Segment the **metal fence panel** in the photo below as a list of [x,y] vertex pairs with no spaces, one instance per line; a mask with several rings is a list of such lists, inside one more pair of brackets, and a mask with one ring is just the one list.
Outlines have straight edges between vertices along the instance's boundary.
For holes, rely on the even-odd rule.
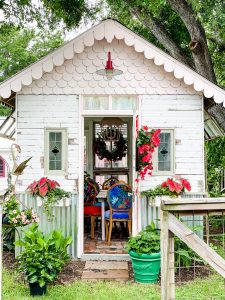
[[[71,206],[63,206],[61,207],[57,206],[53,207],[53,213],[54,217],[50,222],[47,217],[43,212],[43,208],[37,206],[37,202],[36,199],[27,193],[22,193],[17,196],[21,203],[21,211],[24,207],[33,208],[37,212],[40,218],[39,225],[39,229],[46,234],[53,230],[62,230],[63,236],[72,236],[73,240],[71,244],[68,248],[68,254],[73,258],[77,257],[76,248],[77,250],[77,208],[78,194],[71,194]],[[16,235],[16,240],[23,235],[22,231],[27,229],[29,225],[22,228],[17,227],[18,231]],[[21,247],[17,246],[15,248],[15,255],[18,256],[22,251]]]

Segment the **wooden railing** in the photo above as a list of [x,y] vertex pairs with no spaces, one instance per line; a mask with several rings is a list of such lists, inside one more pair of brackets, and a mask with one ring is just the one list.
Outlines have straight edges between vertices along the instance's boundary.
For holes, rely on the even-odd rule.
[[[193,198],[188,201],[184,199],[179,201],[175,200],[162,201],[160,213],[161,223],[161,300],[175,300],[175,288],[174,243],[174,235],[182,241],[210,266],[224,278],[225,278],[225,260],[212,249],[207,243],[196,234],[182,222],[178,218],[183,215],[186,216],[201,215],[207,218],[213,215],[221,215],[224,219],[225,207],[225,198],[207,198],[201,199]],[[207,230],[207,224],[206,226],[206,232]]]
[[[21,209],[24,209],[24,207],[34,208],[38,214],[40,218],[39,227],[45,234],[55,229],[57,230],[61,229],[64,236],[72,236],[73,242],[68,248],[68,253],[75,259],[77,255],[77,208],[78,194],[72,194],[71,198],[71,202],[70,206],[64,207],[59,207],[57,206],[53,207],[53,213],[54,217],[50,222],[47,217],[43,212],[43,210],[41,207],[37,207],[37,201],[30,195],[26,193],[21,193],[18,195],[21,202]],[[15,250],[16,256],[20,253],[22,249],[17,246]],[[19,234],[21,237],[22,232],[21,228],[17,228],[19,229]]]

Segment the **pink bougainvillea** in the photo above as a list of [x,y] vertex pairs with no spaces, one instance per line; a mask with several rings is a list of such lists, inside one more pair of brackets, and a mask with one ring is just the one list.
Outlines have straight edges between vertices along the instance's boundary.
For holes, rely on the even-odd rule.
[[142,126],[142,127],[137,133],[137,152],[138,158],[137,162],[138,172],[138,177],[135,182],[139,182],[139,176],[141,180],[145,179],[146,174],[147,175],[152,175],[153,166],[152,159],[152,154],[155,150],[160,144],[160,140],[159,135],[161,131],[160,129],[152,130],[150,130],[148,126]]

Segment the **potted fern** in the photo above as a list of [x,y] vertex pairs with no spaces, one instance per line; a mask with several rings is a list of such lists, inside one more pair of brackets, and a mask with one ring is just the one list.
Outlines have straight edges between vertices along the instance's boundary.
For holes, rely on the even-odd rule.
[[156,228],[154,222],[148,226],[143,230],[136,236],[130,237],[127,244],[126,249],[129,253],[132,263],[134,274],[134,278],[136,282],[143,283],[156,283],[157,281],[160,269],[160,236],[159,232]]

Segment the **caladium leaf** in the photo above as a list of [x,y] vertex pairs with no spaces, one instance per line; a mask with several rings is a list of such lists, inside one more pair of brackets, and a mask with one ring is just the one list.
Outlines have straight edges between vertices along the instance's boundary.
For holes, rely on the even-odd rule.
[[39,189],[39,193],[41,197],[45,197],[48,191],[48,189],[47,185],[42,185],[44,186],[40,186]]

